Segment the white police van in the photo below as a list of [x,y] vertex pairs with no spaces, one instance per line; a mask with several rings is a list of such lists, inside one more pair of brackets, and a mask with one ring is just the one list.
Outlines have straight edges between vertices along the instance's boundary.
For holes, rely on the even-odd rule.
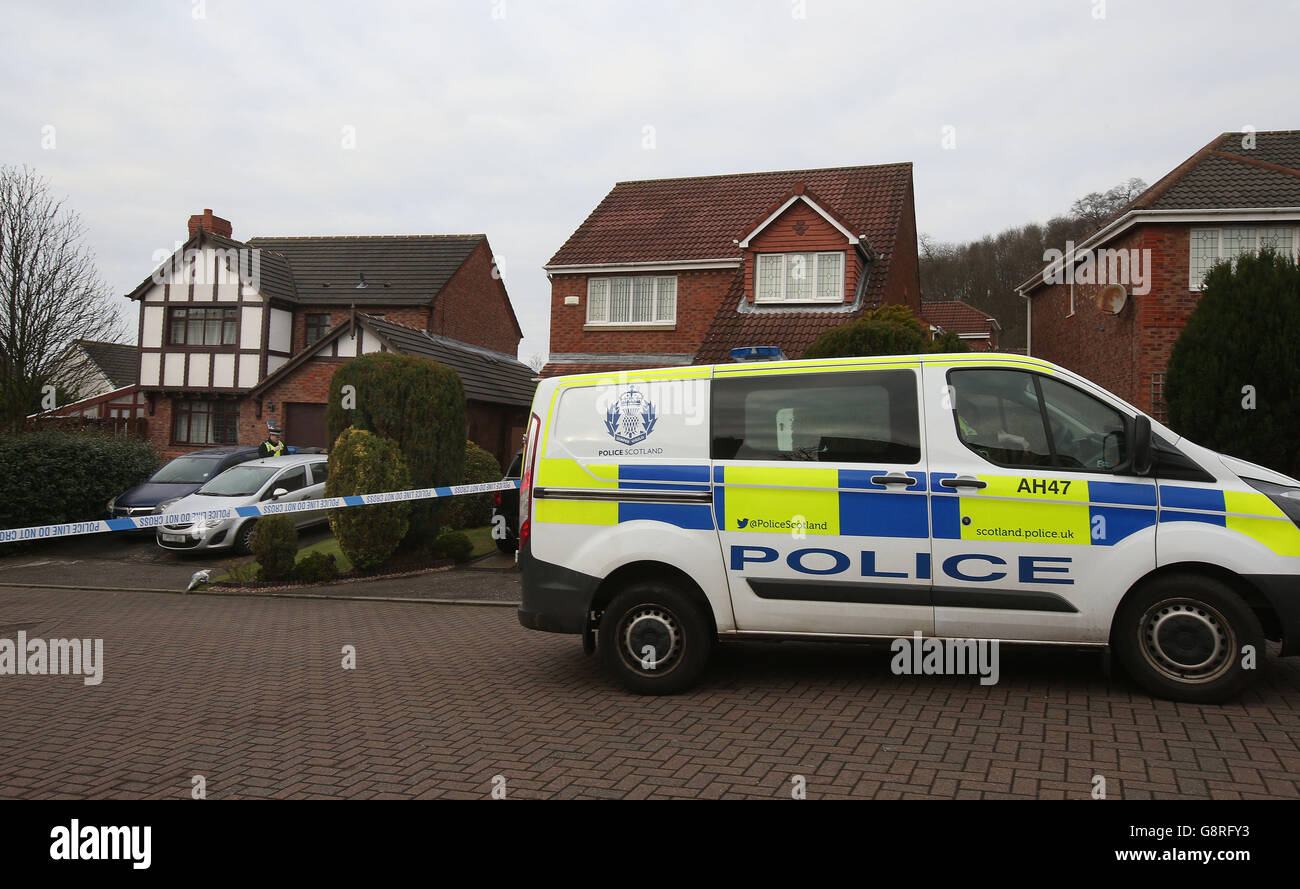
[[742,363],[549,378],[537,387],[526,443],[520,510],[521,625],[543,631],[578,634],[634,692],[677,693],[697,681],[717,640],[755,638],[847,640],[912,636],[1109,647],[1129,674],[1152,694],[1182,700],[1220,702],[1244,689],[1263,660],[1265,638],[1281,640],[1283,656],[1300,652],[1300,481],[1197,446],[1096,385],[1048,362],[1017,355],[982,353]]

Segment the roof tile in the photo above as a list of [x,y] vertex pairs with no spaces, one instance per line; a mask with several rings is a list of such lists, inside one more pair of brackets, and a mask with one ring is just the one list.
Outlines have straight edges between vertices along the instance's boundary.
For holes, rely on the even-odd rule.
[[922,315],[925,320],[947,331],[960,334],[982,334],[991,331],[993,316],[986,312],[961,301],[942,301],[940,302],[922,302]]
[[864,234],[875,249],[892,248],[896,223],[910,186],[912,169],[910,162],[881,165],[618,182],[552,258],[550,265],[667,261],[739,257],[742,253],[734,241],[744,237],[763,215],[796,186],[802,183],[828,211],[848,223],[855,234]]

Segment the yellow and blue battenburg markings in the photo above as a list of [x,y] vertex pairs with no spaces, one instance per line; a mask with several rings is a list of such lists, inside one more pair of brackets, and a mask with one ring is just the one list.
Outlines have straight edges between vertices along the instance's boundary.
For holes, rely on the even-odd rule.
[[977,476],[986,485],[976,493],[964,493],[943,487],[941,480],[955,478],[957,473],[931,473],[932,496],[932,529],[934,538],[1067,545],[1112,545],[1157,523],[1157,493],[1154,484],[1054,479],[1034,479],[1022,476]]
[[[969,494],[940,484],[958,474],[906,471],[913,484],[885,486],[871,480],[892,472],[881,469],[838,469],[812,465],[710,466],[706,464],[582,464],[572,459],[542,459],[538,469],[538,486],[592,492],[597,499],[538,499],[536,521],[571,524],[610,525],[633,521],[656,521],[691,530],[723,530],[735,533],[801,533],[811,536],[848,536],[911,539],[939,539],[1110,547],[1158,523],[1202,522],[1242,533],[1282,555],[1300,556],[1300,529],[1264,494],[1177,485],[999,475],[979,475],[985,487]],[[618,491],[676,494],[709,492],[711,474],[713,503],[624,501],[610,495]]]
[[[690,530],[715,530],[711,508],[706,502],[671,502],[668,498],[681,493],[707,494],[709,490],[709,468],[706,464],[640,465],[597,464],[582,465],[571,459],[550,458],[540,461],[536,483],[539,487],[594,491],[593,499],[537,499],[535,521],[568,524],[614,525],[637,520],[657,521]],[[665,502],[621,500],[605,495],[606,491],[664,493]]]
[[1280,555],[1300,557],[1300,529],[1266,494],[1250,491],[1225,491],[1218,489],[1163,485],[1160,485],[1160,522],[1188,521],[1205,523],[1235,531],[1256,540]]
[[916,538],[928,538],[928,510],[926,502],[926,475],[922,472],[906,472],[913,484],[891,487],[875,483],[870,479],[887,473],[882,469],[839,469],[822,467],[781,465],[770,467],[742,466],[714,466],[714,515],[719,527],[730,532],[783,533],[798,531],[808,535]]

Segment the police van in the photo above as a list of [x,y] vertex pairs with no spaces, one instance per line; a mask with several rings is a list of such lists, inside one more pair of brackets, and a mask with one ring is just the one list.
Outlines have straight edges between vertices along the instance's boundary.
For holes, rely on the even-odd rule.
[[980,353],[737,363],[548,378],[536,390],[526,441],[520,508],[521,624],[531,629],[580,635],[630,690],[648,694],[678,693],[698,681],[716,641],[735,639],[864,640],[922,637],[1108,648],[1136,682],[1156,696],[1213,703],[1239,694],[1262,667],[1265,638],[1281,641],[1283,656],[1300,652],[1300,481],[1194,444],[1093,383],[1046,361],[1010,354]]

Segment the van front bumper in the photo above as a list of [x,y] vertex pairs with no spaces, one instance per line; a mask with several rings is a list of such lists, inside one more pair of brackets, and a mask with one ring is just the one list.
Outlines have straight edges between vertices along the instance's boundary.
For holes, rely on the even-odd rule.
[[589,608],[600,580],[531,556],[531,546],[519,552],[518,561],[521,574],[521,604],[517,611],[519,623],[526,628],[556,633],[579,634],[585,632]]

